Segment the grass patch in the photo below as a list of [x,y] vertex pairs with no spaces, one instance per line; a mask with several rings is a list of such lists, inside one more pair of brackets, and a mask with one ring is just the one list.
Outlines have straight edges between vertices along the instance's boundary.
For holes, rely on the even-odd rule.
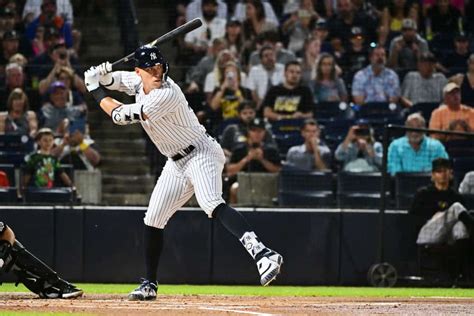
[[93,314],[75,313],[71,313],[51,312],[31,312],[27,311],[23,312],[19,311],[3,311],[2,309],[1,314],[3,316],[48,316],[52,315],[57,316],[66,316],[75,315],[88,316]]
[[[432,288],[384,288],[362,287],[336,287],[314,286],[272,286],[268,287],[254,286],[229,286],[207,285],[159,285],[159,294],[172,295],[231,295],[254,296],[275,296],[340,297],[469,297],[474,298],[474,289]],[[135,284],[77,284],[77,286],[83,289],[86,294],[127,294],[138,285]],[[0,288],[0,292],[29,292],[24,286],[20,285],[17,287],[10,283],[5,283]]]

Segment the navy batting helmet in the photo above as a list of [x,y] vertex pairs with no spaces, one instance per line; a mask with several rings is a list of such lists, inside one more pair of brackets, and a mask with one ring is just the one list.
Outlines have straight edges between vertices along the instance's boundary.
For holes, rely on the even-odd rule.
[[135,62],[135,66],[142,69],[152,67],[160,63],[163,67],[163,71],[164,77],[168,73],[169,67],[167,61],[156,46],[145,45],[140,47],[135,51],[134,56]]

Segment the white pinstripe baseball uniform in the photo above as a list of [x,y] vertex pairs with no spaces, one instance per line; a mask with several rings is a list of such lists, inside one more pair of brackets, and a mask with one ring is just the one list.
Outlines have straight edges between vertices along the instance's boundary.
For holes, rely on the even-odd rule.
[[[170,78],[163,82],[160,88],[154,89],[147,94],[144,93],[141,78],[134,72],[126,72],[121,71],[113,73],[114,80],[120,82],[119,91],[135,96],[136,103],[142,105],[142,112],[149,118],[140,122],[150,138],[163,155],[169,157],[163,171],[154,188],[144,220],[146,225],[158,228],[164,228],[170,217],[195,193],[198,202],[202,209],[211,217],[213,210],[220,204],[225,202],[222,197],[222,172],[225,160],[224,153],[218,142],[208,135],[189,105],[179,86]],[[181,153],[184,157],[175,161],[170,158]],[[182,151],[190,146],[194,146],[193,150],[188,153]]]

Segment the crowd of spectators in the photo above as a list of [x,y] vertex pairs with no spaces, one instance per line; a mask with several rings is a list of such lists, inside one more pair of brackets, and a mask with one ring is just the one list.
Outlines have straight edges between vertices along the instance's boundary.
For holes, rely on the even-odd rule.
[[34,146],[25,146],[27,151],[14,153],[15,157],[22,155],[19,160],[10,159],[11,148],[0,148],[3,163],[13,163],[21,169],[22,181],[19,187],[25,190],[29,187],[48,188],[59,186],[73,187],[72,179],[62,170],[61,164],[71,165],[75,169],[93,170],[100,161],[100,156],[89,134],[87,120],[87,107],[84,100],[85,86],[82,78],[82,70],[79,65],[81,33],[74,25],[73,7],[70,0],[34,0],[18,1],[4,0],[0,6],[0,36],[2,48],[0,55],[0,136],[6,139],[1,143],[7,147],[12,145],[20,148],[19,144],[30,143]]
[[[257,128],[247,117],[263,119],[267,136],[285,129],[287,135],[272,135],[276,142],[265,142],[263,153],[269,153],[268,147],[273,146],[280,156],[279,164],[309,170],[368,172],[381,171],[383,154],[381,126],[385,123],[405,124],[409,128],[427,128],[471,133],[474,128],[474,78],[473,31],[473,2],[395,0],[382,2],[354,0],[323,1],[301,0],[273,1],[252,0],[234,1],[195,0],[180,2],[177,7],[176,26],[192,18],[201,17],[205,25],[186,36],[180,44],[176,60],[182,63],[183,83],[192,107],[199,103],[199,117],[210,133],[220,139],[229,161],[225,172],[232,177],[239,170],[250,171],[249,162],[265,156],[255,154],[248,140]],[[388,172],[393,175],[399,172],[431,172],[431,161],[437,158],[451,158],[446,142],[457,137],[409,130],[405,136],[392,140],[388,153]],[[336,138],[328,126],[339,120],[336,114],[329,118],[318,116],[319,108],[333,106],[334,112],[350,110],[352,120],[340,119],[339,123],[345,126]],[[392,118],[364,116],[373,105],[385,104]],[[253,163],[259,171],[275,172],[279,168],[265,168],[265,164]],[[244,146],[248,149],[236,157],[233,149]],[[282,145],[279,140],[294,138],[296,143]],[[425,104],[431,105],[422,108],[420,114],[414,109]],[[260,138],[256,143],[263,143],[264,132]]]

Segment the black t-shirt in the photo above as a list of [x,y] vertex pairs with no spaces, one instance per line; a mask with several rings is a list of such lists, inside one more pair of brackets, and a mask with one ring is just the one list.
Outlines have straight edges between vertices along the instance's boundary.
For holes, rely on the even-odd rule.
[[[221,142],[220,143],[222,148],[231,151],[235,147],[242,144],[246,143],[247,139],[247,126],[241,122],[238,124],[234,124],[227,126],[224,130],[222,134]],[[270,130],[266,130],[264,142],[267,146],[275,146],[276,148],[276,143]]]
[[467,70],[467,62],[470,55],[470,53],[468,53],[464,55],[460,55],[455,52],[449,52],[449,53],[445,55],[442,61],[442,65],[447,68],[449,69],[449,70],[452,74],[457,73],[465,73]]
[[305,86],[299,86],[294,89],[288,89],[282,85],[274,86],[269,89],[262,103],[264,107],[269,107],[278,114],[285,115],[290,115],[298,111],[305,113],[313,111],[313,97],[310,89]]
[[464,199],[458,192],[451,188],[447,190],[441,191],[435,188],[434,185],[429,185],[418,190],[411,205],[410,212],[416,219],[418,225],[422,225],[432,217],[436,213],[448,209],[453,203],[458,202],[464,205]]
[[[281,163],[279,152],[277,148],[272,146],[265,146],[264,144],[263,149],[264,155],[264,159],[276,164],[280,165]],[[230,163],[236,163],[243,159],[248,153],[248,144],[240,144],[235,147],[232,152]],[[267,172],[264,166],[257,160],[252,160],[245,165],[242,171],[251,172]]]

